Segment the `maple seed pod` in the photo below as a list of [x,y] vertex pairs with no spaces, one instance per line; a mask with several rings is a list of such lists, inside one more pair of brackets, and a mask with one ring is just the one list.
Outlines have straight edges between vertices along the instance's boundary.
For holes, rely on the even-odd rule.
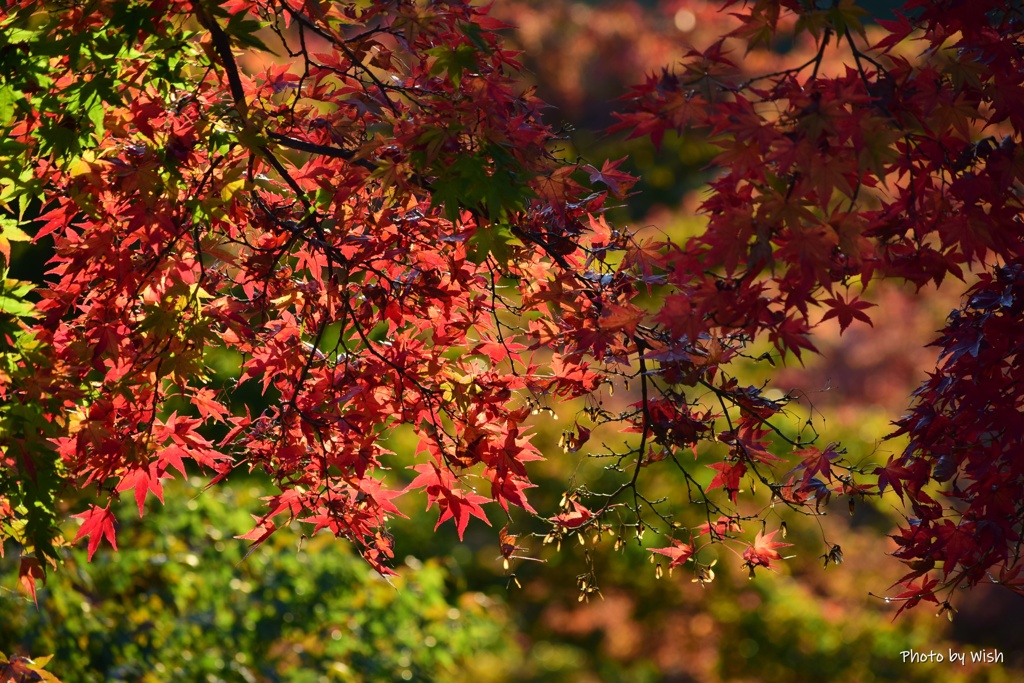
[[615,551],[620,551],[624,546],[624,542],[621,537],[616,539],[612,549]]
[[581,546],[585,546],[586,542],[584,537],[582,533],[577,535],[577,537]]
[[855,500],[851,497],[849,500],[849,512],[850,516],[853,516],[855,512]]
[[788,528],[787,524],[784,520],[780,525],[780,529],[781,533],[783,539],[786,539],[788,534]]
[[505,571],[508,571],[510,566],[508,558],[504,558],[503,561],[503,567]]
[[659,580],[663,577],[663,569],[661,563],[657,563],[655,569],[655,578]]

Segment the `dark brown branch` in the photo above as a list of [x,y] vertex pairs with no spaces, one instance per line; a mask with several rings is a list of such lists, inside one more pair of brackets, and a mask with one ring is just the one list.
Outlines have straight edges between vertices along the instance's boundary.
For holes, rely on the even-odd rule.
[[373,172],[378,167],[364,159],[355,159],[355,154],[350,150],[315,143],[290,137],[279,133],[270,132],[266,135],[272,140],[284,147],[322,156],[350,161],[355,164]]
[[201,25],[209,31],[215,49],[225,70],[231,92],[237,108],[244,118],[247,114],[248,109],[239,70],[231,49],[230,39],[216,21],[207,11],[200,0],[192,0],[192,6]]

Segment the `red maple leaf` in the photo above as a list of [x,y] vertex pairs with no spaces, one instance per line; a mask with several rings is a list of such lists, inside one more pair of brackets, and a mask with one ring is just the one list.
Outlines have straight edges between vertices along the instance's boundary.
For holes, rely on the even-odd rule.
[[152,491],[162,504],[164,500],[161,479],[174,478],[164,470],[160,461],[152,461],[145,467],[136,467],[131,469],[123,475],[116,488],[118,492],[134,489],[140,518],[144,515],[144,505],[147,494]]
[[948,519],[936,528],[936,547],[944,558],[943,567],[943,574],[948,577],[958,564],[965,566],[971,564],[980,552],[978,542],[973,523],[963,522],[956,524]]
[[718,471],[707,487],[706,493],[722,486],[726,491],[734,503],[739,489],[740,480],[747,470],[747,466],[743,461],[738,461],[734,463],[723,462],[710,464],[707,466]]
[[37,594],[37,582],[41,581],[45,582],[45,573],[44,568],[38,558],[29,556],[22,557],[19,568],[19,580],[21,584],[29,593],[38,607]]
[[91,505],[89,510],[72,516],[83,520],[83,524],[79,529],[74,540],[75,544],[84,537],[89,537],[88,548],[88,560],[91,560],[99,546],[102,538],[106,538],[115,551],[117,550],[115,529],[114,525],[115,519],[113,513],[109,510],[109,503],[107,508],[101,508],[95,505]]
[[525,493],[526,489],[535,488],[535,484],[530,483],[528,479],[508,472],[502,473],[487,471],[492,483],[491,492],[492,498],[498,502],[504,510],[508,511],[508,503],[510,502],[532,513],[537,512],[528,501]]
[[872,473],[878,477],[877,483],[880,494],[884,492],[887,486],[891,485],[893,489],[902,500],[903,496],[903,481],[911,477],[911,471],[901,465],[903,458],[895,459],[891,455],[885,466],[876,468]]
[[711,535],[713,539],[719,539],[724,538],[727,534],[735,532],[742,532],[741,525],[733,519],[721,515],[713,525],[707,521],[696,528],[698,536],[707,534]]
[[818,350],[809,339],[809,329],[804,321],[790,315],[774,329],[770,331],[769,339],[782,352],[789,351],[793,352],[797,359],[802,361],[801,356],[801,349],[806,349],[817,354]]
[[668,565],[670,569],[684,564],[690,558],[694,551],[693,547],[676,539],[671,539],[672,546],[663,548],[649,548],[650,552],[660,554],[671,558],[670,564]]
[[474,516],[491,525],[480,505],[489,502],[488,498],[477,494],[466,492],[456,486],[458,480],[449,470],[443,469],[432,463],[416,465],[410,468],[420,473],[406,488],[406,491],[422,488],[426,490],[428,501],[427,509],[436,504],[441,512],[435,526],[435,530],[444,522],[450,519],[455,521],[460,541],[468,524],[470,516]]
[[631,186],[636,183],[637,179],[627,173],[615,170],[627,159],[624,157],[616,161],[605,160],[600,171],[592,166],[585,166],[584,169],[590,172],[590,182],[603,182],[615,198],[622,199]]
[[602,330],[612,331],[623,330],[631,336],[635,333],[636,328],[643,320],[645,316],[643,309],[634,305],[626,305],[610,304],[605,307],[599,320],[599,325]]
[[277,529],[277,525],[269,516],[261,517],[257,515],[249,514],[257,523],[255,527],[247,533],[235,536],[237,539],[253,541],[252,542],[247,552],[246,557],[270,537]]
[[801,458],[801,462],[789,474],[800,469],[804,470],[803,479],[805,483],[820,473],[826,480],[831,479],[831,462],[841,455],[834,450],[835,444],[831,444],[823,451],[813,446],[806,447],[797,451],[793,454]]
[[201,388],[195,392],[191,399],[192,404],[197,407],[201,416],[205,419],[213,419],[214,421],[223,423],[225,417],[230,415],[229,411],[220,401],[216,400],[216,393],[212,390],[208,388]]
[[475,516],[490,526],[490,522],[479,504],[490,502],[489,498],[473,493],[468,493],[459,489],[455,489],[444,492],[443,497],[438,500],[438,504],[440,511],[440,516],[435,526],[435,530],[444,522],[452,518],[456,525],[460,542],[464,537],[464,532],[468,525],[470,516]]
[[925,577],[919,582],[908,581],[904,582],[902,581],[895,585],[901,585],[908,589],[891,598],[897,601],[902,601],[902,604],[894,616],[894,618],[907,609],[914,607],[922,600],[924,600],[938,604],[938,600],[934,594],[935,588],[939,585],[939,581],[934,578]]
[[761,566],[772,570],[772,562],[782,559],[776,548],[791,546],[792,544],[772,541],[773,538],[778,531],[774,531],[766,534],[762,531],[757,534],[753,543],[744,550],[743,558],[752,571],[754,567]]
[[373,478],[368,478],[359,481],[359,490],[381,512],[394,515],[398,517],[407,518],[395,505],[391,500],[402,495],[405,491],[398,491],[386,488],[380,480]]
[[829,306],[829,310],[822,316],[822,322],[834,318],[838,318],[841,334],[856,318],[873,326],[871,319],[863,311],[877,305],[863,301],[855,296],[846,301],[840,293],[834,298],[823,299],[823,303]]
[[551,520],[560,526],[569,529],[577,528],[583,525],[593,517],[593,513],[588,509],[575,501],[571,501],[574,510],[559,514]]

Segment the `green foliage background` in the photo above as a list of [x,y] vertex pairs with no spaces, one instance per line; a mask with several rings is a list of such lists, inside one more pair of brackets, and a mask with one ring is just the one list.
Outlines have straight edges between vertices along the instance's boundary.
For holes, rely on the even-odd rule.
[[[500,567],[492,536],[484,526],[459,546],[453,534],[434,533],[425,517],[399,528],[399,549],[412,552],[399,567],[400,576],[388,583],[374,573],[343,544],[326,535],[302,539],[301,529],[283,530],[246,557],[247,542],[231,536],[246,532],[264,489],[258,479],[243,479],[202,493],[198,482],[168,485],[166,507],[152,502],[141,520],[130,500],[119,511],[119,552],[103,551],[87,564],[85,548],[75,548],[39,592],[39,607],[17,590],[17,554],[12,546],[0,564],[0,649],[10,654],[55,654],[49,668],[66,683],[110,681],[474,681],[637,681],[704,680],[743,681],[1011,681],[1011,672],[1000,666],[962,670],[948,664],[902,664],[902,650],[971,649],[942,635],[946,622],[921,611],[892,624],[889,611],[864,603],[864,573],[832,570],[828,578],[857,583],[853,600],[841,604],[835,595],[822,595],[822,570],[799,564],[793,575],[765,576],[753,581],[723,565],[715,583],[702,590],[683,571],[657,581],[644,552],[633,542],[612,557],[610,540],[581,549],[577,544],[543,554],[548,564],[519,568],[523,590],[510,586]],[[601,568],[603,599],[577,603],[574,575],[580,569],[583,551],[592,552]],[[675,672],[658,665],[658,651],[675,647],[690,665]],[[622,648],[623,639],[639,646]]]
[[[514,639],[507,638],[511,620],[507,607],[480,592],[462,590],[438,560],[408,561],[390,585],[371,571],[359,557],[327,535],[310,539],[298,550],[296,534],[280,533],[246,557],[246,543],[229,536],[247,531],[251,520],[245,510],[255,507],[261,490],[253,482],[202,494],[182,486],[168,488],[169,505],[155,507],[140,521],[130,505],[119,511],[128,522],[119,529],[121,552],[99,554],[90,565],[83,549],[75,549],[39,594],[39,609],[25,596],[7,590],[0,597],[0,641],[8,652],[56,654],[50,668],[66,683],[112,681],[417,681],[462,680],[486,666],[510,669],[520,653]],[[2,562],[2,586],[13,587],[17,582],[16,552]]]

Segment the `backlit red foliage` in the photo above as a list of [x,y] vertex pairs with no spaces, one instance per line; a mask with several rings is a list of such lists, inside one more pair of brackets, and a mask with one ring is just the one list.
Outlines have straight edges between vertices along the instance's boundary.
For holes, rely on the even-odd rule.
[[[316,3],[287,0],[97,3],[95,11],[42,9],[28,0],[8,6],[2,20],[18,55],[64,45],[6,83],[22,100],[7,118],[14,167],[24,170],[1,197],[13,215],[40,198],[35,240],[52,240],[56,252],[34,312],[14,314],[0,388],[4,400],[40,407],[34,442],[25,417],[5,412],[3,529],[41,557],[55,560],[54,533],[13,531],[36,495],[37,467],[50,472],[92,556],[103,541],[117,547],[111,501],[130,493],[142,515],[149,493],[162,500],[163,481],[199,470],[218,482],[239,469],[264,472],[276,485],[247,539],[257,544],[294,520],[349,540],[378,571],[389,574],[395,543],[387,528],[400,492],[419,489],[461,536],[489,501],[548,521],[548,541],[627,524],[673,534],[672,504],[697,503],[707,510],[706,543],[731,543],[749,570],[779,566],[777,531],[743,532],[780,510],[815,515],[834,497],[858,500],[890,488],[909,502],[914,515],[897,534],[898,556],[910,564],[905,605],[987,579],[1018,587],[1022,482],[1018,353],[1023,295],[1020,184],[1024,179],[1023,11],[1004,2],[912,2],[870,37],[853,2],[729,2],[731,34],[694,50],[623,95],[613,130],[661,142],[668,131],[701,131],[718,148],[702,209],[707,229],[681,244],[608,225],[607,202],[627,197],[635,182],[616,162],[565,161],[537,100],[489,9],[465,2]],[[983,272],[939,341],[944,357],[897,428],[911,446],[887,463],[866,463],[787,425],[787,398],[737,380],[737,362],[775,362],[747,352],[760,339],[799,360],[817,351],[811,334],[818,321],[836,318],[842,329],[870,321],[868,291],[883,278],[928,287]],[[531,415],[583,398],[563,448],[607,458],[615,484],[577,482],[558,512],[533,509],[529,463],[542,457],[531,441]],[[768,46],[783,35],[811,57],[769,73],[752,73],[743,51]],[[408,425],[419,443],[407,486],[382,476],[391,461],[386,439]],[[665,502],[648,499],[644,484],[673,468],[687,486]],[[241,357],[240,375],[226,385],[213,379],[212,353]],[[691,540],[652,550],[681,566],[701,550]],[[629,399],[618,413],[603,406],[599,393],[630,386]],[[253,411],[230,399],[248,384],[270,406]],[[618,443],[590,439],[601,425],[617,426]],[[112,26],[132,50],[108,50]],[[43,565],[36,562],[22,573],[31,588]],[[694,562],[702,586],[714,572]],[[714,453],[707,468],[686,458]]]

